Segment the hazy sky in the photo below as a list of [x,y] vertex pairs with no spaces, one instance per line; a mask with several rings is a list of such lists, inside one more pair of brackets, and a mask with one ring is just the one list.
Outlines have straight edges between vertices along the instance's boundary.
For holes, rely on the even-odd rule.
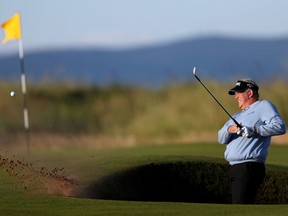
[[[223,35],[241,37],[281,37],[288,36],[288,0],[185,0],[68,0],[0,0],[0,24],[7,20],[17,12],[21,12],[23,40],[25,51],[58,47],[85,46],[126,47],[168,42],[184,38],[211,35]],[[17,42],[10,41],[4,45],[0,44],[0,54],[10,52],[17,48]],[[4,39],[4,31],[0,29],[0,40]]]

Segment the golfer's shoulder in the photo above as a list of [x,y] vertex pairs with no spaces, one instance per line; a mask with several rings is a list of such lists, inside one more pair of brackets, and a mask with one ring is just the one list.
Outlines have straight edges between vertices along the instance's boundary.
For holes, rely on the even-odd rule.
[[277,108],[275,106],[271,101],[267,100],[262,100],[260,101],[259,102],[259,107],[263,109],[264,108],[274,108],[272,109]]

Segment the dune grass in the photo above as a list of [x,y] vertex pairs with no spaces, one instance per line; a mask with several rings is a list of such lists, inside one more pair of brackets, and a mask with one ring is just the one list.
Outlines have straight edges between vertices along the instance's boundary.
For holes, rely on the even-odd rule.
[[[168,86],[158,89],[147,89],[138,87],[120,86],[116,85],[105,87],[89,86],[67,85],[29,85],[28,92],[28,103],[31,131],[36,133],[41,132],[66,133],[70,134],[91,133],[102,136],[117,137],[132,137],[136,139],[140,142],[146,138],[166,138],[167,140],[177,137],[186,137],[192,132],[196,133],[207,132],[215,132],[228,120],[227,116],[204,89],[198,83],[190,82],[190,83]],[[22,99],[21,92],[18,85],[6,83],[0,86],[0,93],[1,99],[0,103],[1,117],[0,132],[21,132],[23,128]],[[288,84],[283,81],[275,81],[268,85],[262,84],[260,90],[260,98],[272,100],[278,108],[285,122],[288,122],[288,116],[286,109],[288,102],[288,97],[283,93],[288,91]],[[222,84],[207,80],[206,84],[208,87],[230,112],[234,113],[238,111],[238,107],[233,97],[228,95],[227,90],[235,84]],[[14,97],[10,97],[9,92],[14,89],[18,94]]]

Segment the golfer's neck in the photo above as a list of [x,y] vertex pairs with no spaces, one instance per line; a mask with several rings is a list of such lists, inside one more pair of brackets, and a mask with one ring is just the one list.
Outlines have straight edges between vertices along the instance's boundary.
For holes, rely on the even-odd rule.
[[249,107],[256,102],[258,101],[254,98],[252,98],[248,101],[246,101],[248,102],[244,104],[241,108],[242,111]]

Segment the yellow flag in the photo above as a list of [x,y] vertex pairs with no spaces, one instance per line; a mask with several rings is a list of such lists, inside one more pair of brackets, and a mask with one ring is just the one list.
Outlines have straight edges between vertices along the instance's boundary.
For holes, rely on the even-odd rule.
[[15,15],[1,25],[2,28],[4,29],[6,36],[2,41],[2,43],[5,43],[10,40],[17,39],[21,39],[22,36],[21,33],[20,14],[18,13],[17,13]]

